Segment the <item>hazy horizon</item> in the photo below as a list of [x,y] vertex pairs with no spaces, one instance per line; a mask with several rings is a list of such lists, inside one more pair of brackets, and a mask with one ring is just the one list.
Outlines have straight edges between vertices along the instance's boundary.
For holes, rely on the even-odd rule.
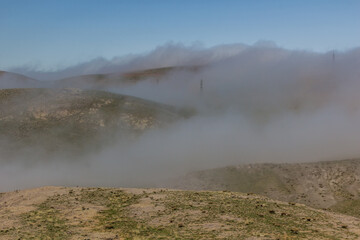
[[358,9],[360,9],[360,1],[352,0],[342,2],[334,0],[304,1],[264,1],[236,1],[232,0],[218,1],[211,0],[181,1],[169,1],[161,0],[154,2],[139,0],[132,1],[98,0],[58,1],[32,0],[30,5],[27,0],[1,0],[0,19],[1,36],[0,41],[0,70],[9,70],[13,68],[24,67],[42,71],[52,71],[66,68],[98,58],[111,59],[119,57],[130,57],[149,53],[158,47],[171,43],[178,44],[189,47],[211,48],[214,46],[238,43],[252,45],[258,42],[274,42],[278,47],[293,50],[301,50],[322,53],[334,50],[345,51],[358,47],[360,41]]

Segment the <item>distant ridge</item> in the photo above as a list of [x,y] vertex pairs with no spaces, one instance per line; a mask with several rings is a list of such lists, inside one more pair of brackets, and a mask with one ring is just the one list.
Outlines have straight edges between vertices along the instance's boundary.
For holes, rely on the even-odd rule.
[[157,68],[141,70],[125,72],[102,74],[94,74],[75,76],[54,81],[53,83],[54,87],[62,88],[63,87],[70,87],[90,89],[105,89],[113,87],[126,86],[135,84],[140,81],[149,80],[157,82],[161,81],[169,74],[179,72],[181,71],[192,72],[200,71],[203,66],[183,66],[181,67],[169,67]]
[[8,72],[6,71],[0,71],[0,89],[11,88],[22,88],[37,87],[41,84],[40,83],[39,81],[34,79],[20,74]]

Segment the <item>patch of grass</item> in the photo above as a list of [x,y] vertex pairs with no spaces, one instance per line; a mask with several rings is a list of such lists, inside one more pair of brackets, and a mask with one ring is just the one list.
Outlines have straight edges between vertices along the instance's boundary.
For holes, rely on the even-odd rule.
[[339,202],[331,207],[331,210],[348,215],[356,217],[360,217],[360,200],[358,199],[352,199],[350,200],[345,200],[341,202]]
[[100,189],[82,189],[81,201],[93,204],[101,204],[106,206],[106,209],[100,212],[96,218],[99,224],[94,230],[97,231],[106,231],[115,232],[127,239],[133,239],[134,237],[146,239],[166,239],[175,237],[170,229],[152,227],[146,224],[145,222],[137,221],[133,218],[129,217],[129,211],[128,207],[138,202],[142,195],[137,195],[126,193],[120,190]]
[[12,228],[2,229],[0,231],[0,237],[3,236],[14,235],[16,231],[16,228],[14,227],[10,227]]
[[[198,211],[202,213],[199,217],[189,221],[189,219],[174,219],[175,223],[182,220],[184,223],[184,230],[197,225],[201,225],[205,223],[217,223],[225,227],[211,231],[200,228],[196,230],[188,231],[183,231],[186,237],[194,236],[201,237],[215,237],[222,232],[230,231],[231,235],[239,239],[254,236],[280,236],[285,234],[295,236],[300,238],[307,236],[319,236],[319,234],[312,230],[307,221],[293,216],[293,210],[289,214],[289,209],[276,203],[258,199],[254,199],[240,198],[235,195],[215,192],[202,192],[198,193],[190,192],[171,192],[168,196],[166,202],[166,209],[165,214],[170,214],[175,210],[180,212],[185,210]],[[319,219],[322,217],[316,212],[312,212],[308,218],[314,219],[315,218]],[[187,232],[192,235],[187,236]],[[292,208],[299,208],[294,206]]]
[[301,204],[278,202],[253,194],[247,194],[228,192],[209,192],[154,190],[145,190],[141,193],[135,194],[118,189],[106,188],[72,188],[65,194],[56,194],[37,206],[35,210],[21,215],[22,226],[14,228],[3,229],[0,235],[5,237],[14,236],[21,239],[66,239],[70,238],[79,239],[87,238],[91,239],[112,238],[117,235],[121,239],[247,239],[251,237],[263,239],[355,239],[359,237],[350,231],[355,225],[345,226],[330,215],[324,212],[309,208]]
[[[241,196],[237,194],[216,192],[169,192],[165,202],[166,208],[165,215],[171,216],[174,223],[182,222],[184,226],[179,232],[184,239],[189,237],[202,238],[217,238],[220,236],[230,236],[234,239],[244,239],[255,236],[266,238],[283,238],[288,237],[296,239],[343,239],[343,232],[335,222],[330,222],[325,214],[318,211],[309,209],[301,205],[291,205],[269,201],[270,199]],[[195,211],[192,217],[178,214],[187,211]],[[205,229],[209,223],[216,223],[217,227]],[[347,234],[355,239],[356,235],[349,232]],[[201,226],[195,229],[194,226]]]
[[38,207],[34,210],[22,215],[22,220],[24,225],[23,230],[20,236],[22,240],[23,239],[67,239],[70,237],[67,233],[68,228],[66,224],[66,219],[61,216],[60,211],[53,207],[55,198],[49,198],[44,202],[37,206]]
[[[318,211],[309,209],[302,205],[273,202],[266,198],[227,192],[203,192],[181,191],[164,191],[165,198],[156,200],[157,193],[130,194],[119,190],[107,189],[83,189],[81,200],[89,203],[106,205],[106,209],[100,212],[97,217],[98,225],[94,230],[115,233],[126,239],[213,239],[217,238],[236,239],[245,239],[250,237],[273,238],[312,239],[342,239],[344,232],[336,223],[329,223],[326,215]],[[149,213],[145,212],[136,215],[129,210],[142,199],[151,199],[152,207],[163,206],[162,210]],[[356,238],[355,234],[348,232],[347,235]]]
[[260,170],[256,169],[257,170],[252,169],[231,167],[224,168],[216,169],[198,172],[198,178],[207,182],[207,186],[217,186],[221,185],[221,189],[224,189],[232,191],[242,192],[263,193],[269,189],[275,189],[279,191],[286,191],[287,187],[283,184],[279,176],[270,169],[265,168]]

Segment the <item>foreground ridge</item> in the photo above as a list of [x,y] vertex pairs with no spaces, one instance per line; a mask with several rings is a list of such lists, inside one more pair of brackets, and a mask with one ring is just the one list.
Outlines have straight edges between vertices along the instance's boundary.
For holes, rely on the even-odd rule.
[[229,192],[199,191],[183,191],[164,189],[134,189],[43,187],[34,189],[4,193],[0,194],[0,239],[7,239],[131,239],[135,238],[142,239],[252,239],[294,239],[306,238],[311,239],[358,239],[360,235],[360,219],[348,216],[315,209],[299,204],[276,201],[258,195]]

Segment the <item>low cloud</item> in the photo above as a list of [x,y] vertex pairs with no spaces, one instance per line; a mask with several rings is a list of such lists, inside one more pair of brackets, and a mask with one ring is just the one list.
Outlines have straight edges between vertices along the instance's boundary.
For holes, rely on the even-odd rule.
[[31,166],[23,164],[27,158],[21,157],[12,163],[3,163],[0,172],[0,190],[41,185],[64,185],[133,186],[154,186],[169,178],[186,173],[190,171],[244,163],[265,162],[302,162],[360,157],[360,150],[358,146],[360,139],[360,98],[358,92],[360,88],[360,49],[355,49],[344,52],[317,53],[305,51],[296,51],[283,49],[270,44],[258,44],[250,47],[240,44],[219,46],[210,49],[169,44],[158,48],[148,54],[110,60],[99,59],[53,73],[54,78],[90,73],[125,72],[133,70],[174,66],[202,66],[198,72],[185,69],[173,71],[156,81],[152,78],[145,78],[130,85],[110,86],[105,90],[135,96],[165,104],[173,105],[196,112],[195,116],[175,123],[164,129],[150,130],[134,141],[121,141],[93,155],[71,161],[60,158],[44,159]]

